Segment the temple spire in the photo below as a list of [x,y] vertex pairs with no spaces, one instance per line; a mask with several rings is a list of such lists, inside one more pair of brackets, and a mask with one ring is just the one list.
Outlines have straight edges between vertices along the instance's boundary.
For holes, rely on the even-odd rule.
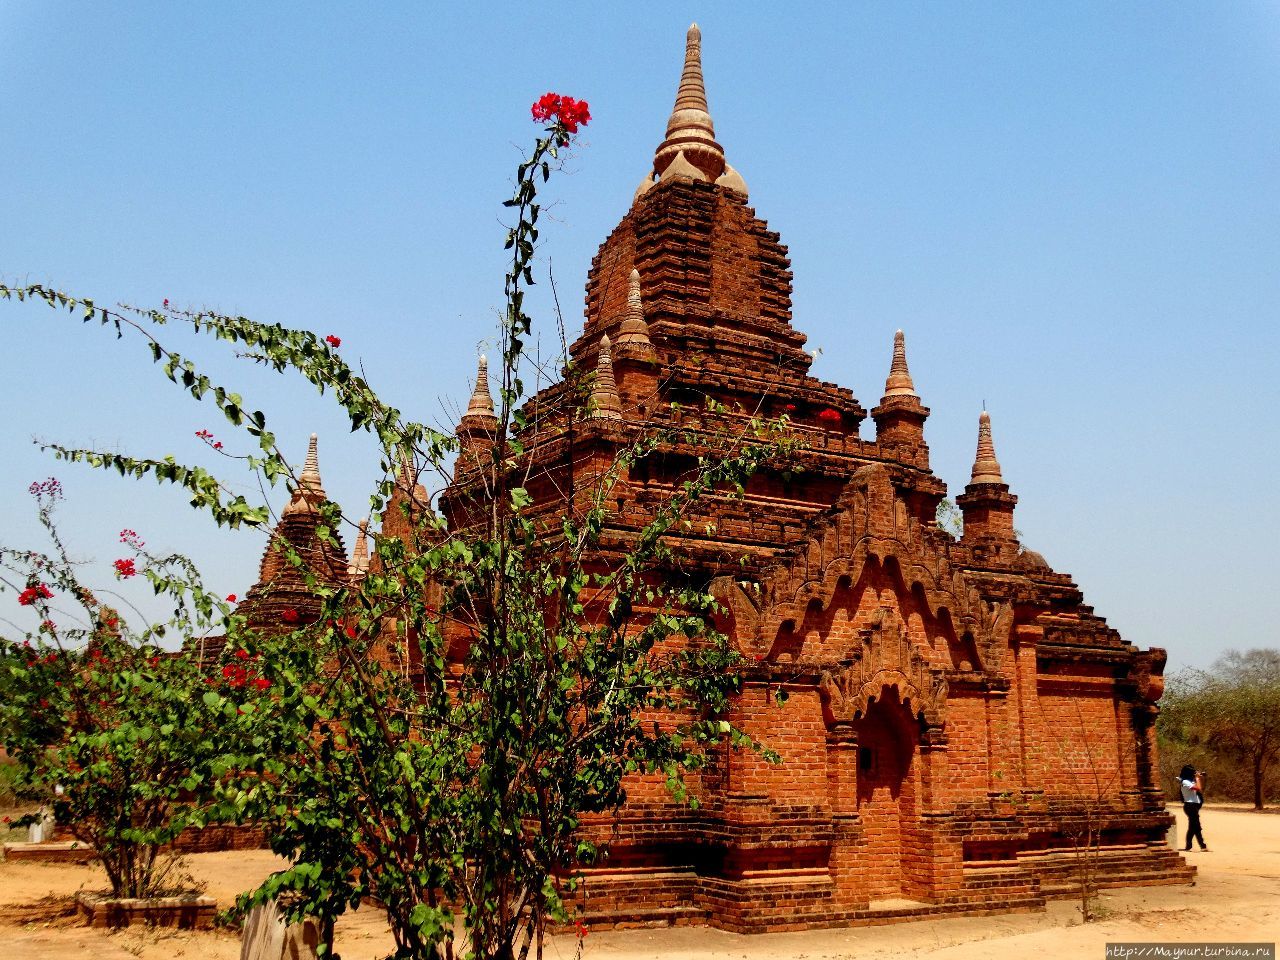
[[468,406],[460,420],[457,431],[458,435],[465,439],[482,439],[492,436],[497,429],[498,423],[492,398],[489,388],[487,358],[482,354],[478,360],[478,365],[475,384]]
[[621,421],[621,403],[613,368],[610,338],[606,335],[602,335],[597,361],[595,377],[590,394],[591,417]]
[[638,269],[632,269],[629,277],[627,303],[626,309],[619,327],[616,345],[618,358],[654,359],[656,354],[649,335],[649,330],[644,315],[640,286],[640,275]]
[[708,107],[701,64],[701,33],[696,23],[691,25],[687,33],[684,66],[673,109],[668,122],[665,138],[656,151],[651,175],[641,182],[635,194],[637,199],[653,186],[654,178],[660,180],[683,178],[715,183],[746,196],[747,188],[744,180],[726,161],[723,147],[716,141],[714,126]]
[[1000,465],[996,457],[992,436],[989,414],[985,410],[980,413],[978,440],[976,454],[971,476],[971,484],[1004,484]]
[[369,565],[368,532],[369,519],[361,519],[359,526],[359,531],[353,547],[352,555],[348,567],[348,573],[352,580],[363,576],[368,572]]
[[487,358],[484,354],[479,356],[475,386],[465,415],[487,416],[492,417],[496,414],[489,386]]
[[327,497],[322,485],[318,464],[318,437],[314,433],[310,435],[308,451],[303,468],[298,477],[298,483],[289,502],[284,509],[284,513],[293,513],[306,511],[323,502]]
[[410,456],[406,453],[402,453],[397,474],[396,487],[417,506],[428,506],[429,500],[425,487],[419,482],[417,471]]
[[897,330],[895,334],[891,369],[887,379],[885,397],[906,396],[918,397],[907,364],[905,348],[905,338],[903,330]]

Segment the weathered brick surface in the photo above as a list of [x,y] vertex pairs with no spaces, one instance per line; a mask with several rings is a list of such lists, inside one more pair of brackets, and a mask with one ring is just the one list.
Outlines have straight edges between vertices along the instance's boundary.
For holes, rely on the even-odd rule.
[[[766,468],[749,484],[743,501],[713,500],[696,519],[701,532],[676,542],[687,564],[716,580],[728,611],[721,625],[752,662],[731,719],[784,757],[777,766],[748,751],[720,755],[698,784],[700,810],[679,812],[664,801],[659,780],[637,778],[627,808],[588,826],[611,854],[588,878],[585,907],[600,926],[703,922],[743,931],[902,920],[942,912],[1036,909],[1062,886],[1074,860],[1065,852],[1086,814],[1102,823],[1106,882],[1184,882],[1190,873],[1157,843],[1168,820],[1149,788],[1154,753],[1148,737],[1164,654],[1137,652],[1087,607],[1073,581],[1016,543],[1013,520],[1016,499],[1002,481],[970,484],[961,500],[968,530],[960,541],[936,527],[933,512],[946,487],[930,470],[922,429],[929,411],[914,397],[886,397],[876,408],[877,440],[860,440],[856,426],[867,414],[848,390],[810,379],[802,336],[791,328],[786,250],[738,196],[710,184],[676,180],[651,187],[600,248],[587,283],[587,326],[571,351],[585,365],[623,313],[629,271],[640,271],[646,321],[661,362],[654,376],[628,378],[628,360],[615,361],[624,422],[575,433],[573,459],[593,463],[648,428],[678,424],[710,435],[742,430],[742,417],[702,410],[708,397],[733,410],[786,413],[805,445],[795,464]],[[639,465],[620,487],[611,532],[619,550],[706,449],[693,440]],[[552,481],[569,448],[545,447],[540,501],[552,516],[559,508]],[[916,905],[883,910],[877,902],[904,899]],[[555,387],[530,403],[551,407]]]

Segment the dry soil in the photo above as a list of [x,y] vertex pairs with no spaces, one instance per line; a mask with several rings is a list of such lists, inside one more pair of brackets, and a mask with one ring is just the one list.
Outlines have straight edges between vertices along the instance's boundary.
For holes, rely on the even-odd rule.
[[[1106,942],[1275,941],[1280,930],[1280,817],[1212,806],[1203,815],[1210,852],[1187,855],[1200,870],[1195,885],[1108,890],[1104,903],[1107,919],[1084,926],[1072,901],[1051,902],[1044,913],[948,919],[885,926],[766,935],[740,936],[702,927],[589,933],[581,945],[584,960],[636,960],[686,958],[693,960],[816,960],[935,957],[945,960],[1022,960],[1026,958],[1102,959]],[[162,932],[137,929],[111,933],[83,928],[74,915],[73,898],[78,889],[100,889],[105,881],[99,868],[0,862],[0,960],[59,960],[82,957],[97,960],[236,960],[240,954],[237,936],[227,932]],[[199,854],[188,858],[188,869],[224,907],[280,864],[267,852]],[[375,960],[391,952],[392,942],[381,916],[369,908],[345,917],[338,927],[338,949],[344,960]],[[577,954],[579,942],[572,936],[557,938],[548,945],[548,960],[569,960]]]

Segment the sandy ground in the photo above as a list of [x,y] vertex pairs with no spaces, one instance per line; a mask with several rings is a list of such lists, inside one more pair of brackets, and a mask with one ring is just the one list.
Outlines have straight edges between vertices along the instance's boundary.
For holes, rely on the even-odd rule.
[[[1195,886],[1133,888],[1108,892],[1103,905],[1109,916],[1103,922],[1081,925],[1075,903],[1052,902],[1045,913],[923,921],[885,926],[743,937],[703,927],[590,933],[582,944],[584,960],[641,960],[678,957],[693,960],[833,960],[837,958],[938,957],[947,960],[1022,960],[1029,957],[1101,958],[1106,942],[1275,941],[1280,933],[1280,817],[1212,806],[1203,815],[1210,852],[1188,854],[1200,871]],[[237,936],[226,932],[177,933],[137,930],[110,933],[82,928],[74,916],[73,897],[76,890],[102,888],[104,879],[99,868],[8,863],[0,863],[0,958],[7,960],[61,960],[67,958],[166,960],[235,960],[240,956]],[[266,851],[195,855],[187,859],[190,872],[204,881],[221,908],[276,867],[279,862]],[[375,960],[391,952],[393,944],[380,914],[364,909],[342,920],[338,929],[338,951],[345,960]],[[551,941],[546,955],[557,960],[574,958],[579,945],[574,937]]]

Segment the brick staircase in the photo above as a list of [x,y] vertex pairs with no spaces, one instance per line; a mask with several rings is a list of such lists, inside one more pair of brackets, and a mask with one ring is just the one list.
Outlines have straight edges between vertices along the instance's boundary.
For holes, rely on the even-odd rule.
[[[1134,844],[1104,849],[1097,853],[1095,881],[1099,888],[1181,884],[1192,882],[1197,869],[1186,863],[1178,852],[1158,841],[1148,844]],[[1038,878],[1042,894],[1047,898],[1077,896],[1079,866],[1075,852],[1070,847],[1017,855],[1019,863]]]

